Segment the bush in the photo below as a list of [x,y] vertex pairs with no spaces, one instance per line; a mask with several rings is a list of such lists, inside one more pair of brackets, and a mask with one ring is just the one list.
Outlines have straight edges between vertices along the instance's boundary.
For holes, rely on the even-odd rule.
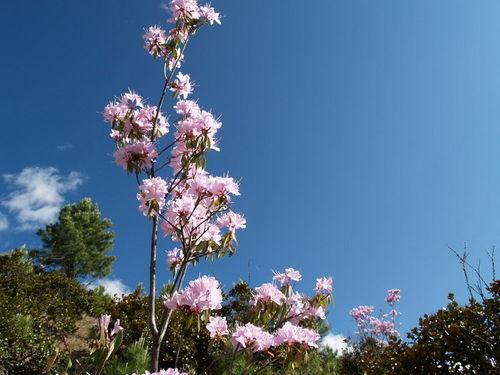
[[55,370],[67,367],[71,349],[65,345],[67,338],[77,330],[77,324],[84,314],[89,313],[91,305],[90,293],[79,283],[58,272],[48,273],[33,265],[25,248],[20,248],[0,256],[0,325],[0,362],[8,373],[19,374],[27,374],[42,373],[53,362],[52,368]]

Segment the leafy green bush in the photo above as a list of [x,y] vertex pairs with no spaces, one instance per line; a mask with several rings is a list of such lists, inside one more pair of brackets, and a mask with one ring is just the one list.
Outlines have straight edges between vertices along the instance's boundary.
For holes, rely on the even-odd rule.
[[0,363],[9,374],[36,374],[41,373],[50,367],[54,370],[66,368],[69,360],[69,349],[65,346],[66,341],[77,329],[77,324],[84,314],[89,313],[91,305],[90,292],[79,283],[58,272],[46,272],[33,265],[25,248],[20,248],[0,256]]

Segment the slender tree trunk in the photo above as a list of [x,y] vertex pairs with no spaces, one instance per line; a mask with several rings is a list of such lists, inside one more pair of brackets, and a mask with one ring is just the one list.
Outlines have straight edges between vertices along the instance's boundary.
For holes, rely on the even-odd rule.
[[158,372],[159,352],[160,342],[158,342],[158,331],[156,321],[156,274],[157,252],[158,221],[154,216],[153,221],[151,243],[150,266],[150,275],[149,306],[149,322],[151,333],[153,337],[153,349],[151,367],[154,372]]
[[161,341],[155,336],[153,341],[152,354],[152,371],[154,372],[158,372],[159,370],[159,363],[160,351]]

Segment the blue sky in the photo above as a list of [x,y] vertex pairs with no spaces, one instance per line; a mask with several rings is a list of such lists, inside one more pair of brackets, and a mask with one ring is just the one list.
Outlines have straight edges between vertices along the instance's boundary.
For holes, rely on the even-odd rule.
[[[241,180],[241,194],[234,208],[245,214],[249,226],[239,234],[239,250],[235,257],[198,267],[190,275],[214,273],[227,288],[250,273],[253,285],[269,280],[273,271],[292,265],[304,274],[303,291],[310,291],[316,276],[333,275],[336,303],[328,317],[334,331],[348,335],[355,331],[347,311],[358,304],[382,305],[386,288],[402,288],[402,330],[408,330],[422,314],[444,306],[448,291],[455,291],[463,302],[466,296],[460,269],[446,246],[461,248],[466,241],[474,259],[481,259],[486,270],[486,250],[500,243],[500,24],[498,20],[500,5],[497,1],[332,1],[213,0],[213,5],[224,14],[223,25],[201,31],[189,46],[183,70],[197,82],[195,95],[202,105],[222,115],[221,153],[209,156],[209,169],[216,174],[227,172]],[[0,32],[3,50],[0,68],[2,121],[1,174],[0,195],[0,243],[5,250],[23,243],[39,245],[26,219],[40,203],[50,208],[88,196],[98,202],[104,215],[112,219],[117,235],[113,276],[131,287],[147,279],[149,225],[137,210],[135,182],[113,163],[113,146],[100,114],[104,104],[130,87],[155,103],[161,88],[161,65],[151,60],[142,47],[142,29],[168,18],[158,1],[141,2],[124,0],[74,2],[4,1],[0,3]],[[46,174],[20,179],[21,170],[38,165]],[[16,197],[27,205],[5,205]],[[160,248],[169,249],[165,240]]]

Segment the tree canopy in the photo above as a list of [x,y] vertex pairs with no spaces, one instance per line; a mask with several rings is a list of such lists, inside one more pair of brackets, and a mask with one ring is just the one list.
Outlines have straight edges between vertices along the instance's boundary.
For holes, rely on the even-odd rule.
[[84,198],[79,203],[66,205],[60,210],[57,222],[46,225],[44,229],[39,229],[37,233],[43,244],[43,249],[30,251],[30,255],[43,267],[60,270],[69,277],[74,278],[86,277],[101,278],[110,274],[115,257],[108,255],[113,246],[115,236],[111,230],[112,224],[108,218],[102,218],[98,206],[89,198]]

